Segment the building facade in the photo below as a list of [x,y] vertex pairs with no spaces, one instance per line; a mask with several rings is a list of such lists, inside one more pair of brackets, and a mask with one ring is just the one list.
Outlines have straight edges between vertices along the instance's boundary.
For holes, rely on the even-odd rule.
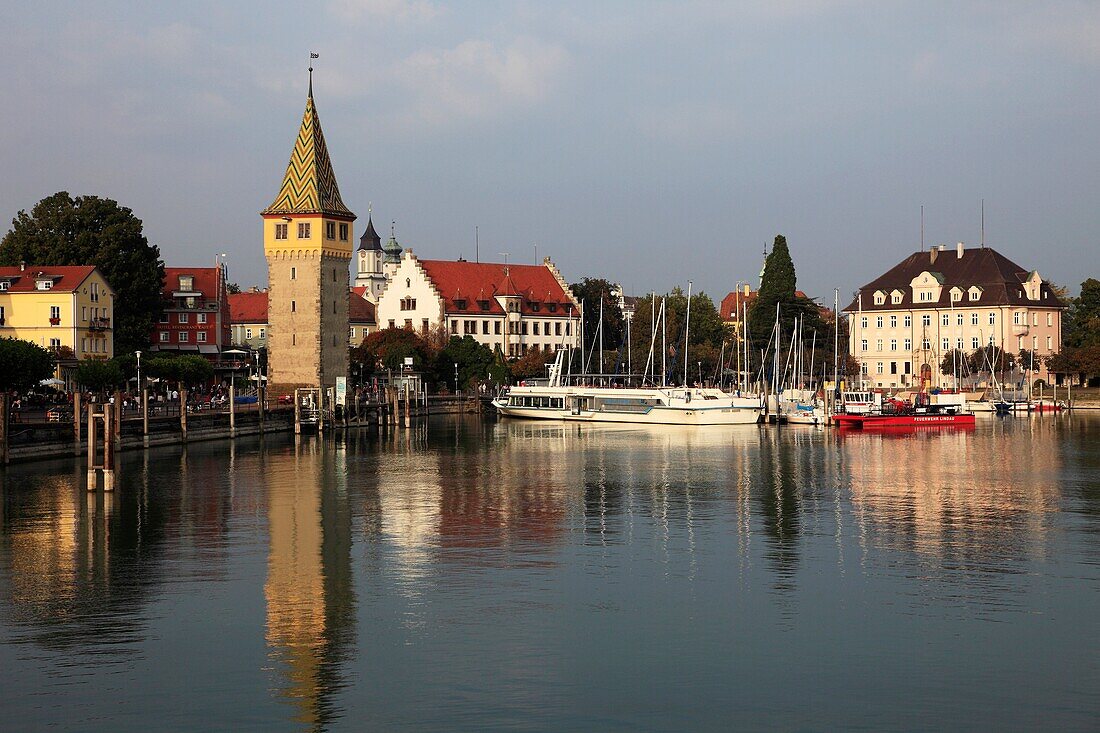
[[425,333],[441,326],[449,336],[463,337],[467,335],[510,358],[520,357],[531,349],[557,349],[578,346],[577,330],[580,309],[567,284],[549,257],[540,265],[510,265],[464,261],[420,260],[406,248],[377,304],[378,328],[409,328]]
[[265,290],[253,289],[246,292],[235,293],[228,295],[231,327],[231,342],[234,346],[254,350],[267,349],[268,331],[268,294]]
[[1060,350],[1064,304],[1036,271],[1027,271],[988,247],[966,249],[961,242],[955,248],[935,247],[930,251],[914,253],[881,276],[863,286],[855,299],[845,310],[849,323],[850,352],[861,364],[863,384],[880,388],[951,387],[955,378],[941,374],[941,361],[955,349],[969,354],[990,344],[1012,355],[1024,350],[1035,355],[1032,378],[1049,379],[1042,358]]
[[173,351],[198,353],[213,359],[231,344],[229,302],[224,267],[196,268],[166,267],[162,293],[164,305],[161,315],[153,330],[151,351]]
[[377,303],[378,298],[385,287],[386,277],[384,270],[384,261],[385,253],[382,246],[380,237],[377,233],[373,224],[372,218],[368,218],[368,222],[360,241],[356,256],[356,275],[354,279],[354,287],[361,296],[373,303]]
[[[71,362],[86,358],[107,360],[114,356],[113,326],[115,293],[95,266],[63,266],[23,265],[15,267],[0,267],[0,337],[16,338],[32,342],[55,352],[61,360]],[[68,380],[65,370],[60,370],[59,377]]]
[[311,83],[304,115],[282,185],[273,203],[262,212],[265,256],[269,267],[268,345],[270,385],[282,389],[298,386],[333,387],[337,378],[348,376],[348,320],[349,262],[352,258],[353,224],[356,217],[342,201],[315,106]]
[[353,347],[361,345],[365,337],[377,330],[376,313],[376,304],[367,298],[368,289],[361,287],[353,287],[349,295],[349,346]]

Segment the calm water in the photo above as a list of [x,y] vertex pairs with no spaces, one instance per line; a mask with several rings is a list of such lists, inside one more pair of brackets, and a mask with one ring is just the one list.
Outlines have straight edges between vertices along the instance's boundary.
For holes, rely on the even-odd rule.
[[386,438],[363,434],[339,443],[276,437],[125,455],[120,491],[106,499],[85,493],[78,465],[62,462],[17,466],[0,475],[0,730],[457,730],[604,731],[905,729],[1092,730],[1100,729],[1100,415],[981,420],[976,431],[851,436],[799,428],[622,429],[438,418],[425,427]]

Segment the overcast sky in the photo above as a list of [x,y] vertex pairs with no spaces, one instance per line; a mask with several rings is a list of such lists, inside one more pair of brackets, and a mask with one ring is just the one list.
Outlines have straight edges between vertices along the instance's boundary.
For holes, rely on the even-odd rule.
[[802,289],[831,303],[834,286],[847,295],[919,247],[921,203],[925,205],[926,243],[979,242],[981,198],[986,200],[986,242],[1022,265],[1075,288],[1085,276],[1100,276],[1100,2],[863,2],[836,0],[705,2],[454,3],[430,0],[332,0],[328,2],[48,3],[2,0],[0,89],[6,102],[0,149],[0,214],[5,222],[55,191],[108,196],[135,210],[168,265],[212,265],[215,252],[228,252],[231,278],[245,285],[266,283],[259,214],[278,190],[304,107],[309,51],[316,51],[315,98],[344,200],[359,216],[357,237],[371,201],[380,233],[396,219],[398,240],[426,258],[474,257],[474,225],[481,227],[481,258],[525,262],[550,254],[570,280],[603,275],[638,293],[694,283],[718,299],[739,280],[757,281],[763,245],[778,233],[787,235]]

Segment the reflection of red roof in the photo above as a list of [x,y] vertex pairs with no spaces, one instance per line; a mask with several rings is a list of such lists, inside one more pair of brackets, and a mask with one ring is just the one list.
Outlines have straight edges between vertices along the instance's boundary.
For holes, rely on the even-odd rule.
[[234,324],[253,323],[268,323],[268,292],[243,292],[229,295],[230,323]]
[[192,291],[201,293],[206,299],[216,299],[218,295],[218,268],[212,267],[202,268],[166,267],[164,284],[162,289],[165,296],[172,298],[172,293],[180,290],[179,276],[189,276],[193,277]]
[[[551,269],[545,265],[505,265],[497,263],[478,263],[462,261],[418,260],[445,301],[446,313],[480,313],[503,314],[504,310],[496,299],[496,295],[514,295],[522,297],[521,309],[524,314],[534,313],[563,316],[577,312],[571,294],[567,294]],[[463,309],[457,306],[454,300],[464,300]]]
[[353,290],[349,295],[349,322],[356,324],[376,324],[375,305],[362,297]]
[[31,292],[37,289],[36,280],[40,278],[48,278],[54,281],[51,290],[71,292],[77,289],[94,270],[95,266],[60,266],[26,265],[24,270],[17,266],[7,267],[0,267],[0,278],[10,282],[7,292]]

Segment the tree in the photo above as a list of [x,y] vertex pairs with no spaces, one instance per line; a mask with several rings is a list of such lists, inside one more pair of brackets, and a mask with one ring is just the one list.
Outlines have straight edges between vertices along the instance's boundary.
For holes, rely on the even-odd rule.
[[957,373],[961,374],[967,371],[969,363],[967,355],[961,350],[957,349],[952,349],[945,353],[940,364],[941,374],[951,376]]
[[796,319],[802,318],[803,334],[809,334],[815,330],[821,333],[825,331],[825,324],[821,318],[818,306],[810,299],[797,294],[796,286],[797,282],[795,270],[785,237],[777,234],[774,241],[772,250],[767,256],[758,294],[750,307],[748,317],[748,329],[753,342],[763,349],[771,337],[778,310],[781,331],[789,337],[793,332]]
[[107,392],[121,384],[124,380],[124,376],[119,364],[112,360],[100,360],[85,358],[78,363],[75,376],[75,382],[89,391],[99,393]]
[[603,303],[603,345],[606,350],[618,350],[624,342],[625,322],[617,297],[611,294],[618,291],[614,284],[605,279],[593,278],[585,278],[582,282],[571,285],[571,289],[576,300],[584,304],[583,331],[586,341],[586,348],[596,344],[593,348],[598,348],[597,335],[600,323],[600,304]]
[[458,364],[459,389],[464,389],[473,382],[482,381],[488,378],[490,368],[494,360],[493,352],[486,346],[476,341],[472,336],[467,335],[461,338],[454,336],[436,358],[435,369],[436,384],[449,384],[453,389],[454,385],[455,364]]
[[434,366],[435,352],[431,349],[428,342],[411,329],[401,328],[387,328],[368,335],[359,346],[352,350],[352,360],[364,364],[364,377],[373,374],[377,369],[399,371],[404,368],[404,359],[410,356],[413,360],[413,370],[423,372],[427,366]]
[[[666,296],[647,296],[637,302],[631,326],[632,332],[632,371],[640,375],[645,369],[650,352],[654,313],[659,320],[662,300],[665,304],[667,332],[665,343],[668,352],[665,361],[669,371],[669,381],[683,383],[684,337],[688,300],[686,295],[679,287]],[[733,354],[731,329],[723,322],[714,303],[704,291],[691,296],[688,382],[697,381],[699,367],[697,362],[702,361],[702,371],[705,379],[714,373],[723,342],[727,342],[726,352],[727,358]],[[658,320],[650,373],[657,382],[661,381],[661,365],[662,323]]]
[[525,354],[510,364],[512,378],[516,380],[545,378],[547,374],[546,366],[554,361],[555,356],[552,350],[531,349]]
[[231,282],[226,284],[226,289],[228,294],[237,294],[241,293],[241,289],[238,283]]
[[38,386],[40,382],[53,376],[55,365],[55,357],[52,352],[29,341],[4,337],[0,337],[0,391],[26,391]]
[[1063,326],[1063,343],[1070,347],[1079,347],[1091,345],[1100,345],[1100,281],[1094,278],[1090,278],[1082,282],[1080,295],[1076,298],[1069,299],[1069,309],[1065,316]]
[[94,196],[72,197],[64,190],[37,202],[30,214],[21,210],[12,223],[12,228],[0,243],[0,264],[15,265],[21,263],[47,265],[96,265],[116,294],[114,313],[114,342],[116,353],[126,353],[147,347],[153,327],[163,307],[161,291],[164,279],[164,269],[158,248],[148,242],[142,231],[142,222],[127,208],[110,199]]
[[149,376],[187,386],[195,386],[210,381],[214,375],[213,368],[209,361],[200,356],[194,355],[169,356],[165,355],[152,358],[143,363],[143,371]]
[[973,373],[987,373],[1003,375],[1015,368],[1015,357],[991,343],[974,351],[967,357],[969,370]]

